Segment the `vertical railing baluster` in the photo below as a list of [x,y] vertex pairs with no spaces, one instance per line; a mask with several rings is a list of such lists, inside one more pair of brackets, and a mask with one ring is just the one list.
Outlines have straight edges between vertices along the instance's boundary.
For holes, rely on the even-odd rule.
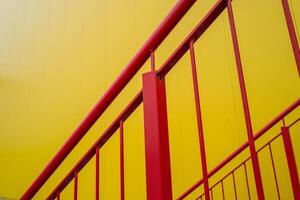
[[210,199],[209,188],[208,178],[207,167],[206,159],[205,146],[203,128],[202,118],[201,113],[200,98],[198,84],[195,55],[194,46],[194,42],[192,39],[189,44],[190,50],[190,55],[192,70],[193,84],[195,101],[197,118],[198,132],[201,159],[202,173],[203,178],[204,186],[205,199],[208,200]]
[[243,162],[245,176],[247,189],[248,195],[249,200],[251,200],[251,197],[249,185],[248,175],[245,160],[244,164]]
[[237,200],[237,193],[236,188],[236,184],[234,172],[233,170],[232,175],[233,179],[234,191],[235,199]]
[[244,114],[247,130],[249,145],[254,174],[256,187],[259,200],[263,200],[264,198],[264,194],[262,181],[258,157],[257,153],[255,149],[255,143],[253,133],[253,128],[252,128],[250,112],[249,107],[245,83],[240,54],[237,36],[234,19],[232,7],[231,0],[227,0],[227,8],[228,14],[231,33],[234,50],[235,57],[238,74],[241,93],[243,106]]
[[274,177],[275,181],[276,187],[278,198],[278,199],[282,199],[280,197],[280,193],[278,183],[276,172],[275,167],[273,156],[272,151],[271,145],[269,142],[268,146],[271,160],[273,172]]
[[285,151],[288,164],[289,172],[292,185],[293,192],[294,194],[294,199],[300,199],[300,189],[299,178],[297,169],[296,162],[293,149],[292,142],[290,136],[289,128],[285,126],[281,128],[282,135]]
[[121,196],[121,200],[124,200],[124,137],[123,133],[124,133],[123,125],[123,121],[121,119],[120,124],[120,186]]
[[222,199],[225,200],[224,186],[223,181],[224,180],[221,180],[221,184],[222,194]]
[[300,76],[300,53],[299,46],[298,42],[294,25],[290,10],[288,2],[288,0],[281,0],[286,21],[288,29],[290,39],[294,55],[298,71],[298,75]]
[[213,189],[212,187],[210,191],[211,193],[211,200],[213,200]]
[[99,147],[97,147],[96,150],[96,200],[99,200]]
[[150,57],[151,61],[150,59],[151,63],[151,71],[155,71],[155,57],[154,52],[152,49],[150,52]]
[[75,172],[74,183],[74,200],[77,200],[78,199],[77,195],[78,197],[78,172]]

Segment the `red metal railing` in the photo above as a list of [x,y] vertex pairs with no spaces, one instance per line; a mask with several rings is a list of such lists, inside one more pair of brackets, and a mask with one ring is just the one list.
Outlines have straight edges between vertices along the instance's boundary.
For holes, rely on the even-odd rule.
[[[293,186],[296,189],[294,193],[295,195],[299,195],[299,186],[298,173],[296,167],[295,169],[296,164],[290,137],[288,129],[293,126],[297,123],[300,122],[300,118],[294,120],[291,124],[287,125],[284,122],[284,118],[290,113],[300,106],[300,99],[298,99],[270,122],[256,133],[254,136],[254,140],[257,140],[263,136],[264,134],[281,121],[283,122],[283,126],[281,132],[275,136],[256,151],[259,152],[263,149],[267,147],[270,149],[270,156],[272,161],[272,165],[275,181],[277,194],[280,197],[277,178],[276,176],[273,158],[271,147],[271,143],[275,140],[281,136],[284,142],[284,146],[288,163],[288,166],[292,166],[292,169],[290,171],[291,179],[296,179],[291,181]],[[242,152],[246,150],[250,143],[247,141],[217,166],[208,173],[208,178],[211,178],[221,170],[235,158],[241,154]],[[234,179],[234,173],[237,169],[241,167],[245,167],[247,161],[251,160],[251,156],[246,158],[243,162],[238,165],[222,178],[210,187],[211,192],[216,185],[220,184],[223,189],[223,183],[224,179],[231,175],[232,175]],[[205,182],[203,178],[196,183],[181,195],[177,198],[178,200],[183,199],[186,197],[198,188]],[[245,176],[247,184],[247,191],[250,196],[249,188],[248,176],[246,171]],[[200,200],[204,195],[205,194],[200,194]],[[234,190],[236,191],[236,186],[234,186]],[[295,199],[297,199],[298,196],[295,196]],[[297,181],[298,179],[298,187],[297,185]],[[221,195],[224,196],[224,194]]]
[[[129,63],[121,74],[63,146],[42,172],[22,196],[22,200],[31,199],[59,166],[86,133],[147,60],[151,59],[151,72],[143,75],[143,88],[112,123],[95,143],[77,163],[65,177],[49,195],[46,199],[60,199],[60,194],[69,183],[74,179],[74,199],[77,199],[80,170],[89,162],[92,157],[96,157],[96,171],[95,184],[96,190],[95,199],[99,199],[99,174],[100,157],[99,150],[119,128],[120,134],[120,180],[121,200],[125,197],[124,184],[124,149],[123,138],[124,132],[123,125],[127,119],[142,102],[144,106],[146,161],[147,198],[152,200],[157,199],[172,199],[172,189],[170,169],[170,162],[167,119],[166,100],[164,78],[173,67],[183,56],[186,52],[190,51],[197,120],[203,178],[177,199],[183,199],[200,186],[204,184],[204,193],[199,196],[200,200],[204,197],[208,200],[213,198],[213,191],[215,186],[221,183],[224,198],[223,180],[232,175],[235,190],[236,192],[235,178],[235,172],[238,168],[246,166],[246,162],[251,161],[253,170],[258,199],[264,199],[264,190],[262,182],[258,154],[264,148],[269,148],[278,195],[280,197],[271,148],[271,143],[281,135],[283,139],[290,174],[298,174],[297,170],[292,145],[289,134],[289,127],[296,123],[299,119],[288,126],[284,125],[280,134],[272,139],[259,149],[255,149],[255,141],[281,120],[289,113],[300,105],[299,99],[256,134],[253,133],[245,83],[238,43],[238,37],[236,32],[232,6],[230,0],[218,0],[205,16],[156,72],[155,67],[154,51],[162,42],[193,4],[196,0],[180,0],[171,11],[141,49]],[[194,44],[198,39],[227,7],[230,27],[241,93],[248,138],[248,141],[210,172],[207,171],[205,145],[202,123],[200,96],[197,77]],[[299,47],[287,0],[282,0],[283,9],[298,71],[300,76],[300,58]],[[212,186],[208,180],[233,159],[248,147],[251,155]],[[295,199],[300,199],[299,176],[290,176]],[[247,171],[244,172],[248,184]],[[250,194],[248,185],[248,195]],[[234,197],[238,198],[236,193]]]
[[21,197],[22,200],[31,199],[48,179],[78,143],[81,139],[104,112],[107,108],[137,72],[143,65],[149,57],[151,52],[157,48],[185,14],[193,4],[197,0],[180,0],[173,8],[154,32],[128,64],[122,72],[111,86],[102,97],[92,110],[71,135],[64,145],[61,148],[41,173]]

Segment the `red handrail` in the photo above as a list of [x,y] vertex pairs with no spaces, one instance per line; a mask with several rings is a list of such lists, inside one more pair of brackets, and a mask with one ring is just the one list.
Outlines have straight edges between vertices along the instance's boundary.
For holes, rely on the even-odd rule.
[[[155,70],[154,61],[154,51],[166,37],[190,8],[196,0],[180,0],[150,37],[144,45],[133,58],[113,84],[107,91],[89,114],[71,136],[38,177],[21,197],[21,200],[31,199],[63,161],[86,133],[123,89],[132,78],[143,65],[150,56],[151,58],[151,69]],[[123,123],[127,118],[140,104],[143,100],[143,94],[141,90],[124,110],[113,122],[96,142],[49,195],[47,199],[59,198],[60,193],[73,178],[75,179],[74,190],[74,198],[77,198],[78,173],[95,154],[96,156],[96,188],[99,188],[99,150],[119,127],[123,133]],[[233,15],[231,5],[231,0],[218,0],[215,4],[200,22],[177,48],[165,62],[157,72],[157,76],[163,78],[191,47],[194,43],[207,29],[223,11],[228,6],[230,26],[234,28]],[[227,158],[193,186],[178,199],[182,199],[204,182],[207,182],[205,198],[210,200],[208,188],[208,179],[249,146],[249,140]],[[300,104],[299,99],[256,134],[252,139],[256,140],[286,115],[294,109]],[[124,198],[123,150],[123,135],[120,138],[120,147],[121,193]],[[235,30],[231,29],[233,36],[233,43],[237,46],[237,38]],[[245,92],[245,83],[242,82],[241,90]],[[96,199],[99,199],[99,191],[96,189]],[[260,198],[263,198],[263,190],[261,186]],[[239,70],[239,75],[243,75],[241,70]],[[212,196],[213,185],[210,189]],[[249,114],[249,119],[247,123],[251,123]],[[236,54],[239,48],[235,48]],[[243,97],[243,103],[247,103]],[[252,130],[249,135],[252,137]],[[195,55],[191,55],[193,59]],[[253,155],[250,157],[253,159]],[[259,171],[259,167],[256,169]]]
[[45,168],[21,197],[21,200],[31,199],[58,167],[73,149],[81,139],[88,131],[122,90],[143,65],[150,56],[150,52],[155,50],[162,42],[190,8],[196,0],[179,0],[177,4],[176,4],[150,37],[129,63],[111,86],[106,92],[95,106],[74,132],[73,132],[69,138]]
[[[254,136],[254,140],[256,140],[262,136],[263,134],[269,130],[286,116],[300,105],[300,99],[298,99],[293,103],[277,116],[270,122],[257,132]],[[248,141],[247,141],[237,149],[229,156],[225,159],[208,173],[208,178],[212,177],[215,174],[227,164],[231,161],[250,145]],[[203,184],[203,178],[196,183],[182,194],[177,198],[177,200],[181,200],[185,198],[202,184]],[[292,122],[292,124],[290,126],[294,124]]]
[[49,195],[46,199],[55,199],[57,192],[61,192],[70,182],[75,176],[76,172],[80,172],[81,170],[96,153],[97,155],[97,149],[99,152],[99,150],[109,139],[119,127],[120,125],[120,121],[125,121],[130,115],[141,103],[143,99],[142,91],[140,91],[135,97],[112,123],[104,132],[101,136],[94,144],[84,155],[76,164],[70,171],[57,186]]
[[[294,155],[290,157],[290,154],[294,154],[292,148],[289,129],[291,127],[296,123],[300,121],[300,118],[299,118],[290,124],[286,126],[285,125],[281,128],[281,132],[272,137],[269,141],[258,149],[257,152],[258,153],[265,149],[266,147],[268,148],[272,166],[272,170],[274,178],[276,189],[278,199],[280,199],[281,198],[277,176],[275,166],[272,150],[271,144],[277,139],[281,136],[283,140],[284,143],[289,143],[284,145],[285,147],[287,157],[287,161],[292,163],[288,164],[289,168],[292,166],[293,169],[289,171],[293,172],[291,177],[294,179],[294,187],[293,185],[294,193],[295,195],[299,195],[299,190],[298,192],[297,187],[299,187],[298,177],[298,173],[296,167],[296,163]],[[233,181],[233,186],[235,197],[235,199],[239,199],[237,197],[237,187],[235,183],[235,173],[239,168],[243,166],[244,170],[247,188],[247,194],[249,199],[251,199],[247,169],[246,168],[246,163],[251,159],[251,155],[242,162],[235,167],[227,173],[219,180],[210,187],[211,195],[211,197],[213,193],[213,189],[218,185],[221,184],[222,190],[222,199],[225,199],[223,183],[225,179],[231,175],[232,175]],[[198,199],[203,197],[205,193],[202,193],[199,197]],[[291,152],[287,153],[287,149],[288,149],[293,152]],[[295,196],[295,199],[299,199],[298,196]],[[284,118],[282,118],[282,121],[284,121]]]
[[198,40],[199,38],[208,28],[216,19],[222,12],[226,7],[226,2],[223,0],[218,0],[214,5],[203,18],[196,26],[191,32],[178,47],[167,60],[166,60],[158,71],[158,76],[165,77],[167,74],[180,59],[189,49],[189,45],[191,40],[195,41],[194,42]]
[[[167,75],[167,74],[177,62],[184,54],[189,48],[189,43],[192,39],[195,42],[207,29],[221,13],[226,7],[226,4],[221,0],[219,0],[209,11],[192,31],[184,40],[179,46],[170,56],[166,61],[160,68],[157,73],[158,76],[163,77]],[[117,130],[120,119],[125,120],[128,116],[142,101],[142,91],[140,91],[127,107],[124,109],[123,113],[127,113],[125,118],[120,116],[124,115],[122,114],[116,118],[110,127],[104,133],[99,139],[78,162],[73,168],[59,184],[49,195],[46,199],[54,199],[57,193],[63,190],[69,182],[73,179],[75,175],[75,171],[80,171],[96,152],[95,153],[96,149],[103,145],[109,138],[113,133],[113,132]],[[154,56],[152,50],[149,54]],[[154,63],[154,60],[151,61]]]

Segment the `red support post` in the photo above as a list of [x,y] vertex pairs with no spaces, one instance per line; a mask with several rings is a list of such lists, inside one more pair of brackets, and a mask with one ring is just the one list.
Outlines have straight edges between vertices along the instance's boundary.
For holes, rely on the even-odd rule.
[[179,0],[170,11],[153,33],[144,44],[142,47],[130,61],[118,77],[97,103],[94,107],[86,117],[70,136],[68,139],[44,169],[20,198],[22,200],[30,200],[38,191],[45,183],[48,179],[60,165],[69,154],[79,142],[98,119],[105,111],[110,105],[113,101],[120,93],[128,83],[141,68],[150,56],[149,54],[150,50],[155,50],[163,41],[183,17],[189,10],[195,2],[197,0]]
[[99,147],[97,147],[96,150],[96,200],[99,200]]
[[227,8],[228,14],[231,33],[234,50],[238,74],[241,93],[245,119],[247,130],[249,145],[254,174],[256,187],[259,200],[263,200],[264,198],[264,194],[262,181],[258,158],[257,153],[255,147],[255,143],[253,134],[253,130],[251,122],[250,112],[249,107],[245,83],[240,54],[237,36],[234,19],[232,7],[231,0],[227,0]]
[[121,200],[124,200],[124,138],[123,134],[124,132],[123,125],[123,121],[120,121],[120,188]]
[[196,109],[197,118],[198,132],[199,141],[200,149],[201,161],[202,171],[204,186],[205,200],[210,200],[209,186],[208,179],[207,166],[205,148],[204,136],[202,119],[201,112],[200,99],[198,85],[197,72],[196,67],[196,63],[194,47],[194,42],[192,39],[189,44],[190,48],[190,56],[192,69],[193,83],[194,92]]
[[292,142],[290,136],[289,128],[284,126],[285,127],[281,127],[282,135],[285,151],[288,164],[289,172],[292,185],[292,187],[294,195],[294,199],[300,199],[300,190],[299,177],[297,169],[296,162],[293,149]]
[[157,76],[155,70],[147,73],[143,74],[143,95],[144,117],[145,144],[146,164],[147,195],[147,200],[172,200],[172,187],[170,163],[169,142],[168,134],[167,115],[166,97],[165,88],[165,82]]
[[291,44],[292,46],[295,59],[298,71],[298,75],[300,76],[300,53],[299,46],[293,21],[290,10],[288,2],[288,0],[281,0],[284,12],[287,25],[290,38]]
[[79,173],[75,172],[74,183],[74,200],[77,200],[78,198],[78,174]]

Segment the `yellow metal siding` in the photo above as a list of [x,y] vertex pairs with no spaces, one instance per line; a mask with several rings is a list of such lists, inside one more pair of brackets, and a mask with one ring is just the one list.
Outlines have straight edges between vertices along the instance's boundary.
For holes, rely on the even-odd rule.
[[[176,1],[146,0],[87,0],[17,1],[1,0],[0,5],[0,195],[17,199],[46,165],[99,98],[109,86],[134,54],[138,50]],[[269,121],[284,108],[300,96],[300,83],[280,0],[234,0],[233,6],[249,98],[253,126],[256,131]],[[208,169],[212,168],[246,140],[246,134],[228,20],[227,11],[221,15],[195,45],[201,101],[203,110],[204,131],[207,151]],[[166,77],[173,187],[173,195],[177,196],[202,177],[201,172],[190,62],[188,53],[183,58]],[[141,105],[125,123],[125,199],[146,199],[143,130],[143,111]],[[34,199],[43,199],[101,134],[141,87],[141,74],[151,68],[147,62],[140,72],[99,120]],[[117,132],[100,152],[100,199],[119,199],[119,136]],[[216,0],[202,0],[197,2],[185,17],[156,52],[157,66],[158,68],[199,21]],[[79,175],[79,199],[93,199],[95,190],[94,167],[94,158]],[[300,2],[296,0],[289,0],[299,41],[300,13]],[[266,187],[266,197],[272,200],[275,193],[274,185],[268,185],[271,172],[263,171],[263,180]],[[286,174],[280,174],[279,179],[288,186],[281,185],[283,199],[289,199],[291,189]],[[72,182],[61,194],[61,199],[71,199],[73,186]],[[299,168],[300,138],[295,133],[293,138]],[[268,167],[269,163],[263,153],[260,157],[261,165]],[[281,145],[275,150],[278,155],[277,163],[280,168]],[[299,125],[290,131],[299,133]]]

